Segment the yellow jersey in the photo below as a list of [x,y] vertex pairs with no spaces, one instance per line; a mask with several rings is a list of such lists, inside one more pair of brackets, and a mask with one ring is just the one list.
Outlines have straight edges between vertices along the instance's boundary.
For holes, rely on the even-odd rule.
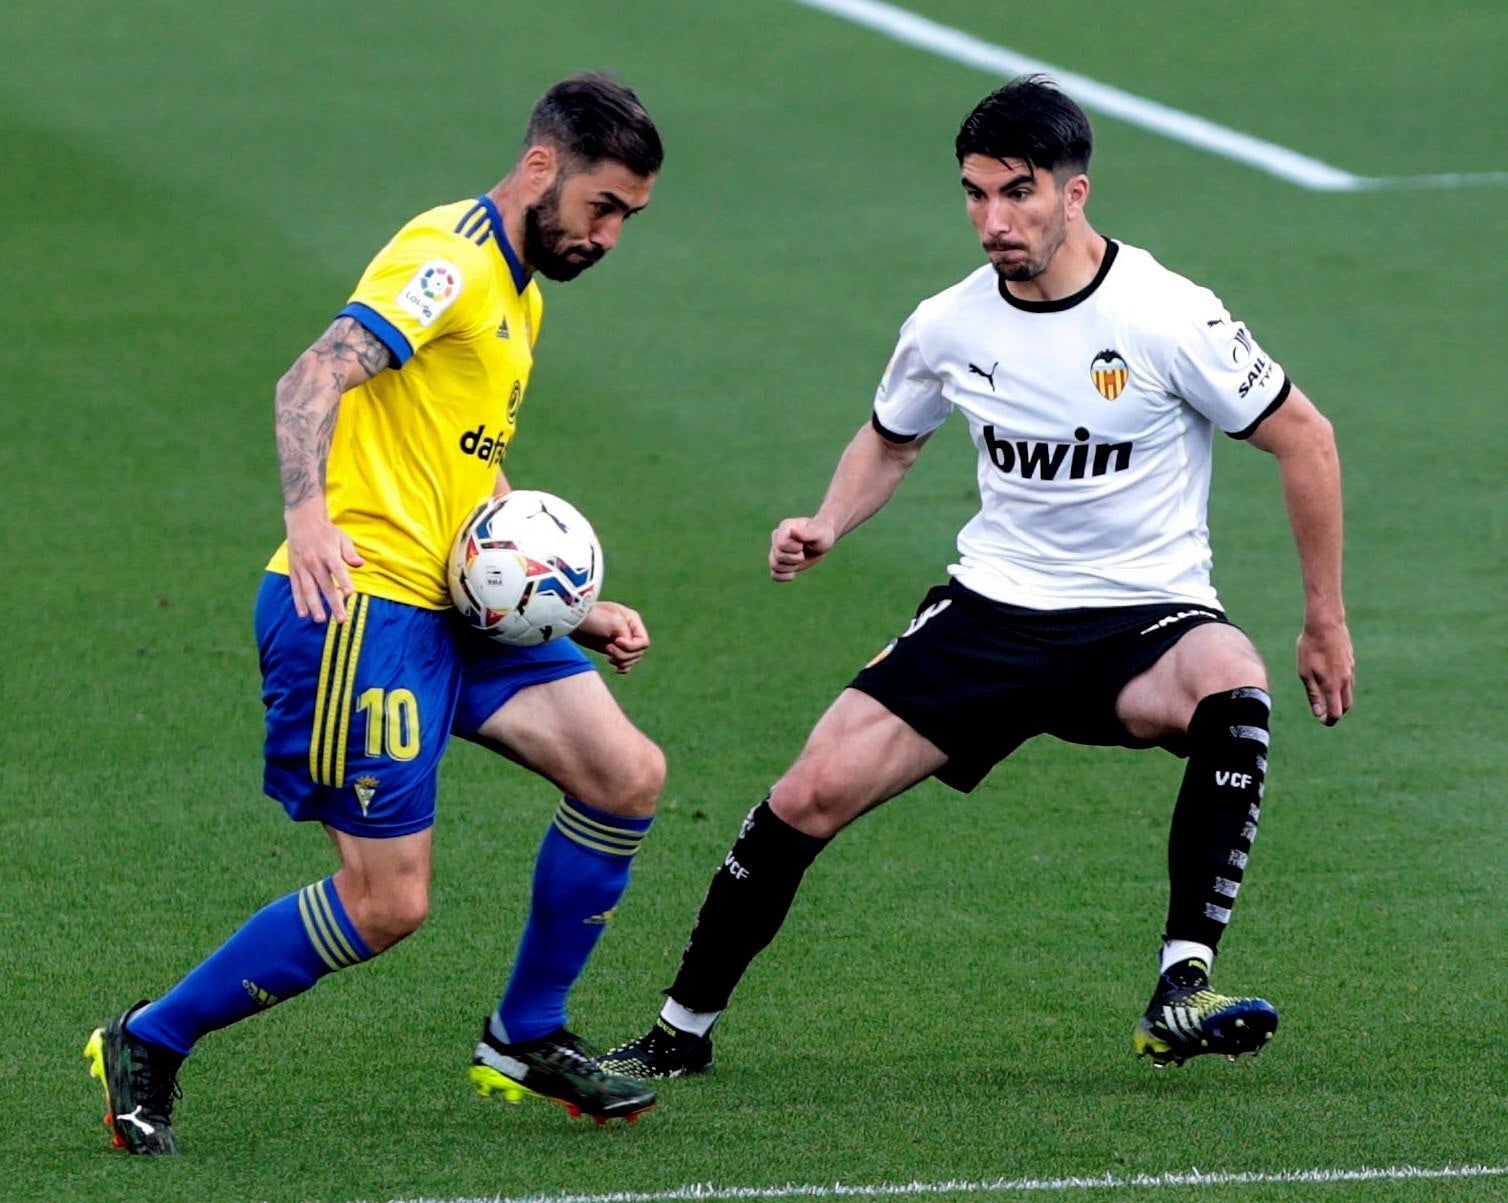
[[[383,343],[392,355],[393,366],[343,394],[329,452],[326,496],[333,522],[351,537],[366,563],[350,572],[357,591],[433,610],[450,606],[445,569],[452,539],[472,508],[492,492],[526,390],[542,315],[543,297],[508,242],[499,213],[487,196],[437,207],[409,221],[373,258],[340,316],[353,318]],[[286,543],[275,552],[268,569],[287,574]]]

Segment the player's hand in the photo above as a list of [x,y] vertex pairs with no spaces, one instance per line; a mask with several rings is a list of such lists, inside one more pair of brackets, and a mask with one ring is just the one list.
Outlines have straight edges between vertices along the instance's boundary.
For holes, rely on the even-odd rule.
[[364,563],[351,538],[331,522],[323,497],[310,500],[285,512],[290,583],[295,608],[300,618],[309,618],[318,623],[326,621],[326,604],[336,622],[343,623],[348,619],[345,602],[355,591],[348,569]]
[[772,532],[769,564],[773,580],[780,582],[792,580],[796,574],[813,566],[830,550],[837,540],[837,535],[832,525],[824,520],[810,517],[784,519]]
[[617,673],[626,673],[642,659],[650,644],[647,628],[638,612],[622,604],[598,600],[570,637],[582,646],[605,655]]
[[1350,633],[1344,621],[1322,625],[1306,624],[1297,641],[1297,670],[1306,690],[1314,717],[1328,726],[1334,726],[1352,706],[1355,677],[1355,663]]

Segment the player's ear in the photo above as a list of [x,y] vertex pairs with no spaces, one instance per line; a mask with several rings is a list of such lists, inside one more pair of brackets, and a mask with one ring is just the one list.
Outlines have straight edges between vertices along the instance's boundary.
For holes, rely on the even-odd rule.
[[1090,181],[1088,175],[1082,172],[1070,177],[1063,187],[1066,215],[1075,217],[1081,215],[1090,193]]
[[544,195],[554,183],[559,170],[559,156],[555,147],[541,142],[530,146],[525,150],[519,164],[520,175],[531,203]]

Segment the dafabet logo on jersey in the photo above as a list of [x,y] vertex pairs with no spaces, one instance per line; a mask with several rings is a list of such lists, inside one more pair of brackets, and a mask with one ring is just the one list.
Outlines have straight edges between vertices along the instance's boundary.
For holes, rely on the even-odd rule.
[[1107,400],[1113,401],[1120,395],[1126,384],[1129,373],[1128,366],[1115,350],[1111,349],[1100,352],[1091,363],[1090,370],[1093,382],[1098,392]]
[[462,287],[462,278],[459,268],[447,261],[433,260],[422,265],[396,298],[398,307],[416,319],[421,327],[429,327],[458,296]]

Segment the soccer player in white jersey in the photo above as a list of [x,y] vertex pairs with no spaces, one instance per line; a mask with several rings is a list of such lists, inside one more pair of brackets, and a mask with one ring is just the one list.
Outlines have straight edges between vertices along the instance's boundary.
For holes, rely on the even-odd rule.
[[1333,726],[1351,706],[1354,666],[1341,591],[1342,529],[1339,462],[1330,424],[1215,295],[1162,267],[1147,252],[1100,236],[1087,221],[1091,129],[1081,109],[1042,77],[1024,77],[987,96],[966,119],[955,141],[967,213],[990,263],[919,306],[905,323],[867,421],[846,447],[816,515],[784,519],[773,531],[769,561],[774,581],[791,581],[888,501],[932,432],[955,410],[966,420],[978,454],[979,512],[962,528],[949,582],[929,592],[908,627],[850,683],[816,725],[798,759],[747,818],[708,891],[659,1019],[649,1032],[604,1056],[605,1067],[650,1079],[700,1072],[712,1067],[711,1029],[750,962],[776,934],[811,861],[849,822],[929,776],[967,792],[1024,740],[1044,732],[1079,744],[1165,748],[1188,760],[1172,816],[1168,855],[1170,891],[1155,991],[1133,1034],[1133,1049],[1162,1067],[1201,1054],[1257,1053],[1277,1028],[1277,1011],[1264,999],[1216,994],[1208,979],[1256,837],[1269,745],[1268,673],[1250,639],[1227,620],[1211,585],[1206,510],[1215,429],[1274,455],[1299,556],[1305,601],[1296,665],[1315,719]]

